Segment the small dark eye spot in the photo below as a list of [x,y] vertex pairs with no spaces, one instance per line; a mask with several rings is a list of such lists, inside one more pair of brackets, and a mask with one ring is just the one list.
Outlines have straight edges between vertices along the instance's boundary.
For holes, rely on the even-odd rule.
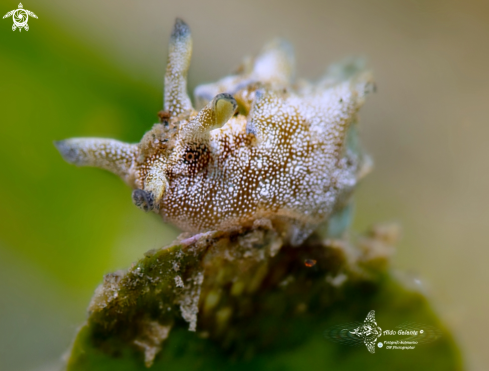
[[207,146],[204,144],[195,144],[186,148],[186,149],[183,155],[183,162],[186,164],[197,164],[207,153]]
[[208,148],[206,144],[198,143],[192,143],[187,146],[182,155],[182,162],[186,165],[188,173],[197,173],[201,171],[208,165],[209,159],[209,153]]
[[199,161],[200,153],[198,150],[189,148],[189,149],[186,150],[183,156],[183,162],[190,165],[194,164]]

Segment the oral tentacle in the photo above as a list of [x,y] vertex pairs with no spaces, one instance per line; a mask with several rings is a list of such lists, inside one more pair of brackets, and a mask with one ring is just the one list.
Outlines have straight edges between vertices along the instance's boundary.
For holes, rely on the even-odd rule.
[[67,162],[79,166],[86,166],[97,167],[111,172],[119,176],[128,184],[133,185],[134,181],[134,173],[133,169],[135,160],[138,152],[138,146],[134,144],[128,144],[113,139],[93,138],[73,138],[65,140],[53,142],[60,153]]

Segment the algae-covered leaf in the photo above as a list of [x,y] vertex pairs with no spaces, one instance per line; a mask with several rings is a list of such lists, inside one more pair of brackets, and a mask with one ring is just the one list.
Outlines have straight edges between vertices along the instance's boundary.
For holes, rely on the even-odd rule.
[[[461,370],[460,354],[450,335],[440,323],[422,294],[397,278],[388,268],[393,232],[391,228],[376,228],[353,244],[345,240],[321,240],[315,235],[298,248],[284,244],[280,236],[264,221],[252,229],[239,229],[223,232],[211,232],[181,239],[169,247],[151,251],[128,270],[107,275],[95,294],[89,308],[89,317],[78,333],[68,360],[68,370],[144,370],[148,368],[166,370],[206,369],[301,370],[335,370],[378,369],[386,364],[397,370],[428,369]],[[376,312],[376,320],[381,329],[406,328],[406,323],[425,324],[438,331],[438,336],[430,343],[421,343],[412,350],[391,350],[378,348],[374,355],[370,353],[362,340],[351,342],[341,338],[341,325],[347,327],[354,321],[360,324],[372,309]]]

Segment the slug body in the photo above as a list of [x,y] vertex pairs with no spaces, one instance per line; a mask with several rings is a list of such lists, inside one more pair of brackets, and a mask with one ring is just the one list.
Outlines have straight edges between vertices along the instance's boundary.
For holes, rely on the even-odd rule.
[[243,64],[236,75],[229,76],[214,84],[203,85],[195,88],[195,101],[200,110],[194,110],[186,89],[186,78],[191,56],[192,42],[188,26],[178,18],[171,36],[165,82],[164,111],[160,113],[160,122],[146,133],[139,144],[125,144],[112,139],[74,138],[55,143],[66,161],[79,165],[96,166],[114,172],[134,188],[132,197],[135,204],[146,211],[156,211],[166,221],[186,231],[195,233],[249,225],[266,218],[293,244],[300,244],[313,230],[347,205],[353,189],[368,168],[369,161],[356,143],[356,116],[365,96],[373,87],[371,75],[352,63],[335,67],[315,85],[303,82],[292,85],[294,60],[290,46],[282,41],[273,41],[254,59]]

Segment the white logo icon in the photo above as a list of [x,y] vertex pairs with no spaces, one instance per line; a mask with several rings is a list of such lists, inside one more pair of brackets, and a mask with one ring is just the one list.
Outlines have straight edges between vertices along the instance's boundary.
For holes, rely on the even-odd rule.
[[23,9],[23,5],[19,2],[18,9],[13,10],[9,12],[3,16],[4,19],[8,17],[12,16],[13,22],[12,30],[15,31],[18,27],[19,31],[21,31],[23,27],[27,32],[29,29],[29,27],[27,23],[28,21],[29,16],[31,16],[37,19],[39,17],[32,12],[28,10]]
[[361,338],[364,342],[368,349],[370,353],[375,353],[375,344],[377,340],[382,334],[382,330],[377,324],[375,320],[375,311],[373,310],[368,313],[368,314],[363,324],[352,331],[349,332]]

